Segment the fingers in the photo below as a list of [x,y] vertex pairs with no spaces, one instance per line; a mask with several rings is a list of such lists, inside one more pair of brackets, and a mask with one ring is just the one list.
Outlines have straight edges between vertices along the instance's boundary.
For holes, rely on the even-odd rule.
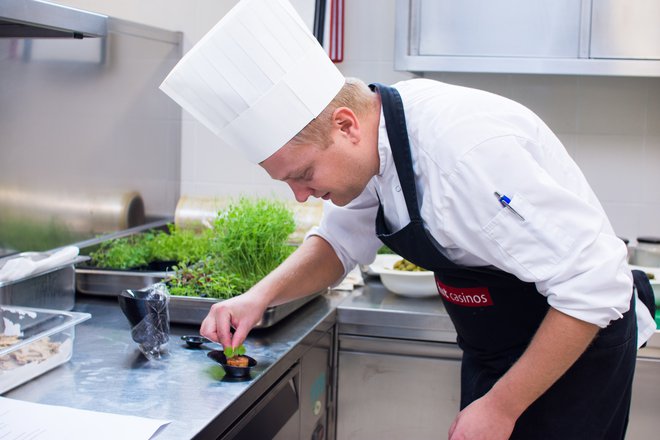
[[[200,334],[210,339],[223,345],[225,348],[230,347],[234,348],[240,346],[246,339],[249,332],[260,319],[263,313],[264,308],[247,293],[245,293],[239,296],[213,304],[208,314],[200,326]],[[235,330],[232,337],[232,326]]]
[[216,303],[211,308],[210,312],[203,321],[200,327],[200,334],[205,337],[213,341],[218,342],[225,347],[231,346],[232,342],[231,341],[232,338],[230,329],[231,325],[231,314],[229,310],[220,303]]
[[231,340],[232,347],[238,347],[243,343],[247,336],[251,328],[250,326],[246,325],[241,325],[239,324],[236,328]]

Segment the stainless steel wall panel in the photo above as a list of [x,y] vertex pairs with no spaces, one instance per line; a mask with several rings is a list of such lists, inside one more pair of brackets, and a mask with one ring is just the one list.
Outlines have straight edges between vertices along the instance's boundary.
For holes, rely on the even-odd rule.
[[[121,223],[88,226],[104,207],[94,206],[82,214],[72,208],[72,213],[84,227],[80,230],[64,220],[67,200],[98,200],[136,193],[143,199],[146,219],[172,217],[179,196],[181,141],[181,112],[179,107],[158,89],[158,85],[181,57],[181,34],[110,18],[107,38],[77,40],[0,38],[0,192],[21,193],[39,200],[48,200],[59,207],[36,219],[29,210],[11,213],[0,199],[0,248],[28,250],[12,244],[2,235],[26,226],[56,228],[64,241],[44,242],[43,250],[63,244],[72,237],[84,239],[121,228]],[[51,230],[47,235],[58,235]]]

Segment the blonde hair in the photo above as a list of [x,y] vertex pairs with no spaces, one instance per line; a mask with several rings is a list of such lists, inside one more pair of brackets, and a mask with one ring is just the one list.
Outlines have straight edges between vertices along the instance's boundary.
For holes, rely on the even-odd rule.
[[366,114],[374,106],[373,93],[367,85],[359,79],[355,78],[347,77],[344,85],[335,97],[318,116],[311,121],[297,134],[293,137],[289,143],[294,145],[309,144],[313,144],[325,148],[331,144],[330,130],[332,125],[332,115],[337,108],[344,107],[350,108],[356,115],[359,118]]

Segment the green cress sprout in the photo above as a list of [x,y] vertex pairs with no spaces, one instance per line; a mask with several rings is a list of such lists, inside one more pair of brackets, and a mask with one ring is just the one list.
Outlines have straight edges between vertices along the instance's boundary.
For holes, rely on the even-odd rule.
[[93,264],[98,267],[116,269],[127,269],[143,267],[157,261],[173,261],[172,273],[166,281],[171,295],[228,299],[246,291],[281,263],[295,248],[287,243],[288,238],[295,230],[294,214],[283,202],[271,199],[251,199],[243,197],[231,203],[219,213],[209,229],[199,232],[178,228],[174,225],[169,225],[169,231],[152,231],[101,243],[99,249],[90,254]]
[[224,348],[224,353],[227,358],[231,358],[235,356],[241,356],[245,354],[246,350],[244,345],[240,345],[240,346],[233,348],[231,346]]

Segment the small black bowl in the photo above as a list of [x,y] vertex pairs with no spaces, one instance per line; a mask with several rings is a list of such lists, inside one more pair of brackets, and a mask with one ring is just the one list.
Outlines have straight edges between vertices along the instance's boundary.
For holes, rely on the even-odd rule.
[[252,367],[256,366],[257,362],[253,357],[242,355],[247,357],[249,362],[247,367],[238,367],[227,365],[227,359],[223,351],[217,350],[213,350],[209,352],[208,351],[207,356],[215,361],[221,365],[225,371],[227,376],[234,378],[249,378]]
[[186,343],[189,348],[200,348],[202,344],[211,342],[210,340],[202,336],[194,335],[183,335],[185,336],[181,336],[181,339],[186,342]]

